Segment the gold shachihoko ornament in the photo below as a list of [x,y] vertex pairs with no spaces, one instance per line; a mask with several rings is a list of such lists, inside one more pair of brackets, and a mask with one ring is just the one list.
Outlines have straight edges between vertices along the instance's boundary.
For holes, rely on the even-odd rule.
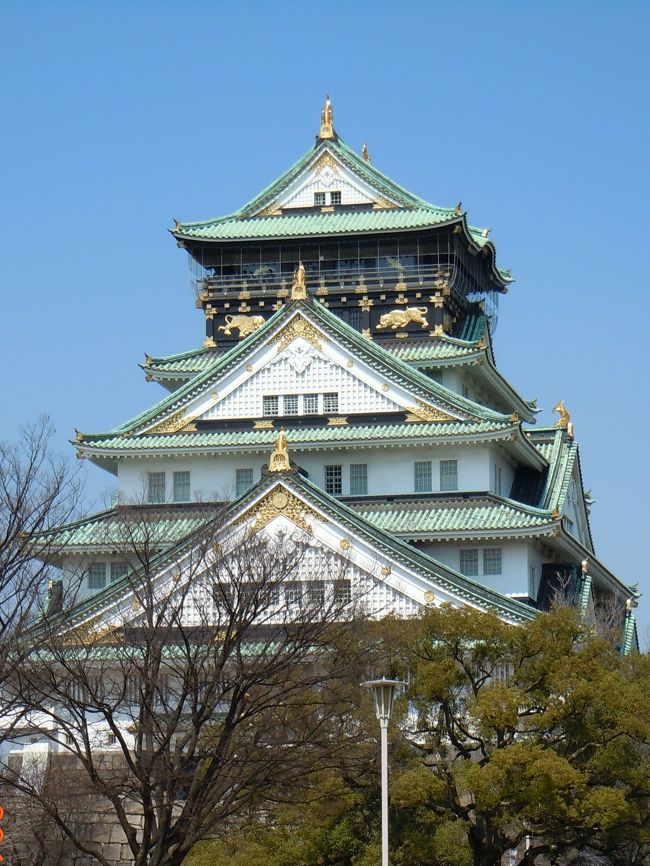
[[333,121],[333,113],[330,99],[328,95],[323,109],[321,113],[321,124],[319,134],[319,139],[330,139],[334,138]]
[[277,472],[288,471],[290,468],[290,463],[287,445],[287,439],[283,428],[274,442],[274,450],[270,458],[268,467],[270,472]]
[[294,272],[291,293],[291,300],[305,300],[307,297],[307,292],[305,278],[305,269],[303,263],[299,262],[298,266]]

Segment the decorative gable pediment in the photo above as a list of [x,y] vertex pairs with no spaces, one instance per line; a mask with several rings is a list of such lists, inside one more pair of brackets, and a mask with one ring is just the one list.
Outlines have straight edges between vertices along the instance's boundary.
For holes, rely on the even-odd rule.
[[[262,213],[276,213],[282,210],[310,207],[318,205],[327,207],[335,203],[343,205],[370,205],[381,208],[398,206],[395,202],[389,201],[383,194],[345,165],[333,150],[326,148],[284,189],[272,203],[266,205]],[[340,199],[333,200],[332,193],[340,194]]]

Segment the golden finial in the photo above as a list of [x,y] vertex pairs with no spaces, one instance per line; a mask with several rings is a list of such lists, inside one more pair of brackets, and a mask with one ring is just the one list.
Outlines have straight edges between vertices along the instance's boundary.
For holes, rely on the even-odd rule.
[[333,118],[333,113],[330,99],[328,95],[323,109],[321,113],[321,124],[319,134],[320,139],[334,139]]
[[459,217],[462,213],[462,203],[460,200],[455,207],[454,210],[454,214]]
[[581,562],[581,573],[585,576],[588,572],[588,566],[589,562],[588,557]]
[[270,458],[268,467],[270,472],[281,472],[290,470],[290,463],[287,446],[287,439],[283,428],[282,427],[280,433],[274,442],[274,450]]
[[362,156],[365,162],[371,163],[371,158],[366,145],[365,142],[362,146]]
[[145,365],[143,365],[148,367],[151,366],[153,361],[152,357],[145,352]]
[[303,263],[300,261],[294,273],[291,292],[291,300],[303,300],[307,299],[307,292],[305,278],[305,269]]
[[82,433],[76,428],[74,428],[75,430],[75,443],[79,444],[79,443],[83,442],[84,437]]
[[563,401],[561,399],[556,405],[552,411],[559,413],[560,416],[555,425],[557,429],[565,429],[569,437],[573,439],[573,424],[569,413],[565,406]]
[[180,231],[182,227],[182,223],[180,221],[173,217],[174,221],[174,231]]

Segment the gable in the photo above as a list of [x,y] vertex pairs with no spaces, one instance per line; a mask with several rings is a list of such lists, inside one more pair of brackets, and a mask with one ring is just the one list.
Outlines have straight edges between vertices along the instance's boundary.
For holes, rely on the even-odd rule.
[[313,207],[315,203],[315,193],[323,193],[325,197],[324,205],[329,206],[331,202],[330,193],[340,192],[340,205],[373,205],[379,207],[395,206],[389,201],[381,193],[342,162],[333,149],[325,148],[282,192],[273,202],[265,207],[264,213],[295,208]]

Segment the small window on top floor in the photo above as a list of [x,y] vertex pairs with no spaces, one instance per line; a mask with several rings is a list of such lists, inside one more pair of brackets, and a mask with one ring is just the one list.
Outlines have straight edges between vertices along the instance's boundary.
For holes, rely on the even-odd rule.
[[102,562],[97,562],[91,564],[88,570],[88,587],[91,589],[100,589],[106,586],[106,563]]
[[440,490],[443,492],[450,491],[454,491],[458,489],[458,460],[440,460]]
[[175,471],[173,474],[173,498],[174,502],[190,502],[190,471]]
[[298,395],[285,395],[283,399],[283,415],[298,415]]
[[341,465],[329,465],[325,467],[325,488],[327,493],[333,495],[342,495],[342,469]]
[[303,398],[303,410],[304,414],[318,414],[319,409],[318,404],[318,394],[305,394]]
[[323,394],[323,410],[324,414],[334,413],[339,411],[339,404],[338,393],[334,392]]
[[330,194],[330,205],[340,205],[342,200],[341,191],[332,191]]
[[267,396],[263,396],[263,415],[267,417],[276,417],[279,413],[279,401],[278,396]]
[[326,202],[326,192],[314,192],[314,206],[325,206]]
[[147,475],[147,500],[149,504],[160,504],[165,502],[165,472],[149,472]]

